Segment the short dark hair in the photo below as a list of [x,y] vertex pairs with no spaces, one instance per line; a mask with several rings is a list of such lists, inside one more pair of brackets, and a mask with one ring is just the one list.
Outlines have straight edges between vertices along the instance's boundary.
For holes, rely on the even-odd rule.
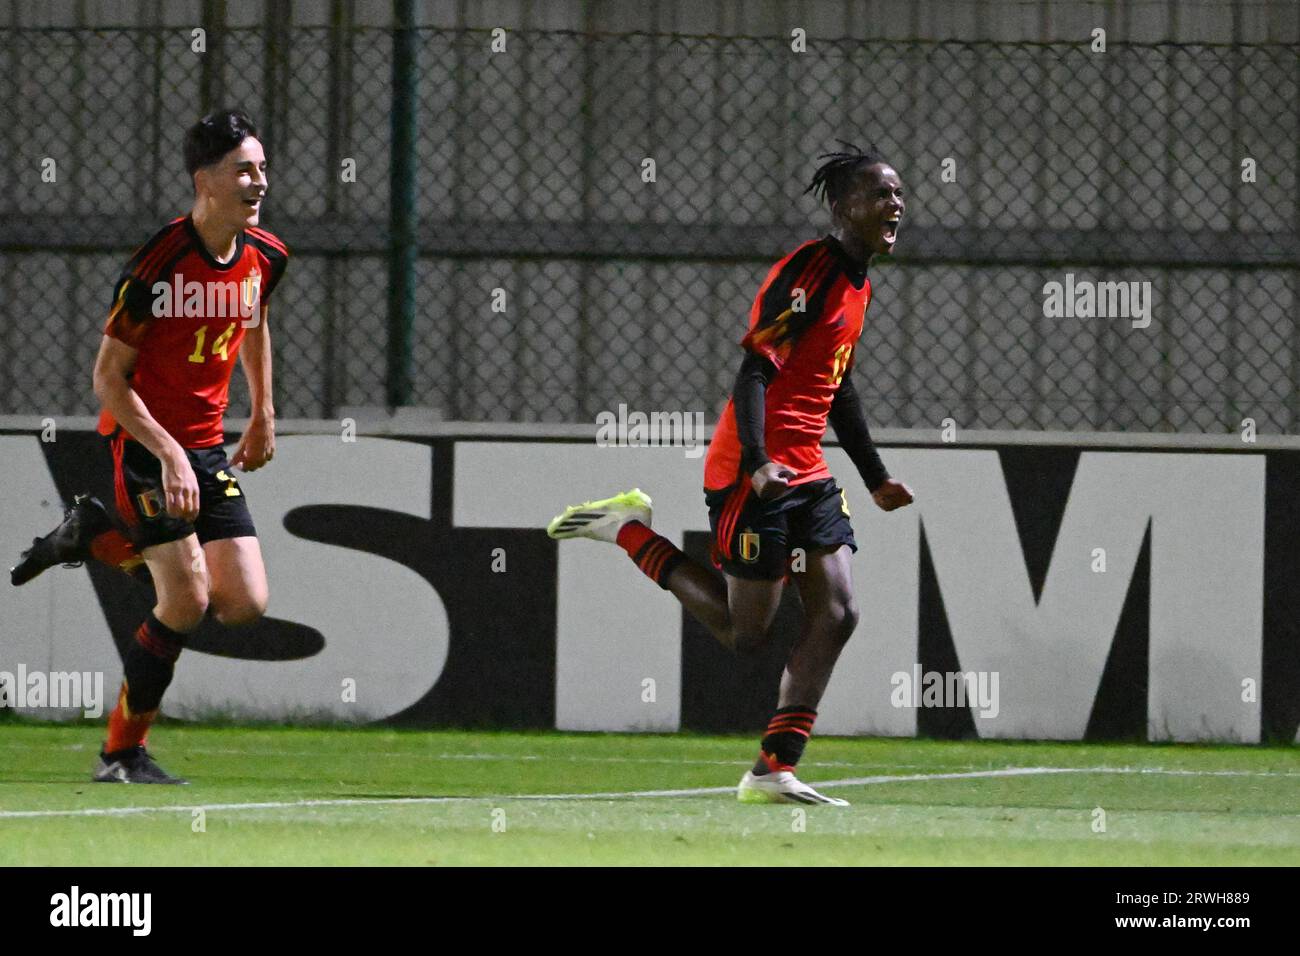
[[186,132],[184,144],[184,153],[187,172],[192,176],[198,169],[212,164],[240,145],[246,137],[259,135],[250,118],[241,110],[222,110],[207,114]]
[[816,158],[825,161],[817,169],[811,182],[804,192],[811,192],[820,199],[824,198],[832,209],[850,189],[859,173],[869,167],[887,162],[878,148],[873,143],[866,150],[842,140],[836,140],[844,147],[843,151],[824,153]]

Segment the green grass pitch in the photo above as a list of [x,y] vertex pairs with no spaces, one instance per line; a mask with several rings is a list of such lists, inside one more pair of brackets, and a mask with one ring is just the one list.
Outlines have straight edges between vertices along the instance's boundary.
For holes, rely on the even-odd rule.
[[1300,750],[1288,748],[1109,745],[813,738],[800,771],[806,781],[861,781],[827,788],[852,802],[851,808],[741,805],[729,791],[746,768],[756,746],[752,737],[209,727],[169,724],[155,730],[151,743],[162,766],[193,781],[189,787],[94,785],[88,779],[102,730],[92,725],[38,725],[9,721],[0,726],[0,865],[525,865],[529,864],[1300,865]]

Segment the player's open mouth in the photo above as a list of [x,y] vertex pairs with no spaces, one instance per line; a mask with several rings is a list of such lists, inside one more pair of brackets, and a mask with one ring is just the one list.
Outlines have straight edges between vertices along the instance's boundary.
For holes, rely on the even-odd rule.
[[259,209],[261,201],[260,197],[255,199],[248,199],[244,200],[245,204],[249,206],[254,209]]
[[884,242],[892,245],[895,241],[900,220],[896,218],[884,222],[881,234]]

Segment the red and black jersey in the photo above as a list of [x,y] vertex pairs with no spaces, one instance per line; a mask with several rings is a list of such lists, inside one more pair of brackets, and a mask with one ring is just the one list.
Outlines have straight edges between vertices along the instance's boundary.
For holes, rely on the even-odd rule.
[[[112,307],[103,333],[139,350],[130,384],[154,419],[184,448],[205,448],[223,442],[223,415],[228,403],[229,383],[246,330],[261,321],[261,311],[285,270],[289,251],[279,239],[265,230],[250,227],[237,235],[235,255],[225,264],[208,253],[189,216],[171,221],[135,252],[115,283]],[[100,413],[99,431],[108,436],[118,427],[107,408]]]
[[[747,350],[768,358],[777,370],[765,392],[765,441],[767,457],[797,472],[790,485],[804,484],[830,476],[821,445],[833,399],[851,364],[854,347],[860,335],[872,288],[863,268],[852,260],[832,236],[806,242],[776,264],[766,277],[752,306],[748,333],[740,343]],[[733,400],[729,400],[710,443],[705,465],[705,489],[716,490],[735,484],[741,472],[741,452]]]

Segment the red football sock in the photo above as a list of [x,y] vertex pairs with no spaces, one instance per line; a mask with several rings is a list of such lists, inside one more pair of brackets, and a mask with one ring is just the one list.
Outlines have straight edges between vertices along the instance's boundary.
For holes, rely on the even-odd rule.
[[118,569],[128,574],[134,574],[144,563],[144,559],[136,550],[129,539],[116,529],[108,529],[97,536],[90,542],[90,550],[92,557],[104,564]]
[[628,521],[621,527],[616,538],[618,545],[623,548],[642,572],[667,591],[667,581],[673,569],[682,561],[686,559],[686,555],[670,541],[639,521]]
[[635,560],[636,552],[648,541],[658,536],[653,530],[643,523],[633,520],[625,523],[620,529],[617,535],[617,543]]
[[127,686],[124,680],[119,695],[117,705],[109,715],[105,753],[112,753],[145,744],[148,732],[153,720],[157,714],[157,710],[136,714],[130,712],[127,703]]

